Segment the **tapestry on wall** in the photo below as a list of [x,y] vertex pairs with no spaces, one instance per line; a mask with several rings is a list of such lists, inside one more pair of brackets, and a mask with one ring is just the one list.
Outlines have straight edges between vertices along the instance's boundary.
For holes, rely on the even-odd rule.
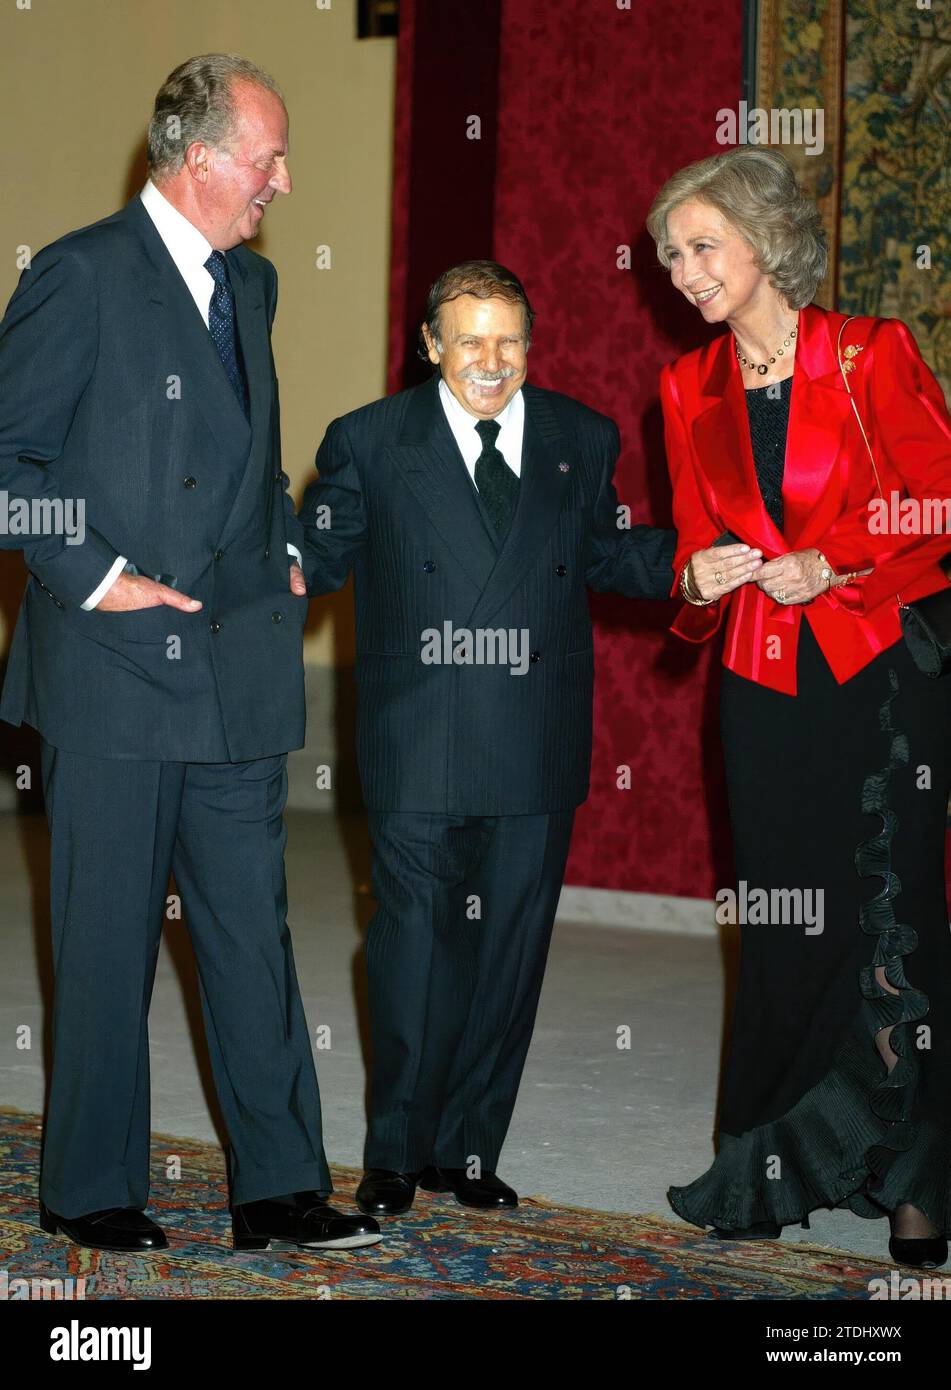
[[805,143],[781,145],[822,211],[830,246],[830,270],[816,299],[823,305],[858,314],[897,318],[907,323],[947,395],[951,395],[951,263],[946,253],[947,228],[951,222],[951,123],[947,109],[947,82],[951,61],[951,26],[942,0],[896,4],[896,0],[752,0],[755,102],[762,109],[824,106],[825,149],[816,156]]
[[748,122],[750,139],[762,143],[768,129],[768,143],[780,147],[793,165],[805,193],[816,201],[822,215],[829,246],[829,268],[815,298],[822,307],[835,308],[838,250],[842,106],[843,24],[842,0],[752,0],[752,81],[745,83],[754,98]]
[[951,127],[947,81],[951,58],[951,28],[946,5],[938,0],[925,10],[910,0],[848,0],[846,20],[845,130],[840,230],[839,307],[856,313],[900,318],[909,325],[927,362],[939,378],[947,395],[951,392],[951,272],[946,243],[951,211]]
[[755,104],[764,111],[821,111],[822,142],[788,139],[789,123],[771,143],[780,144],[822,211],[830,246],[830,270],[816,298],[822,305],[856,313],[899,318],[909,325],[925,357],[947,392],[951,392],[951,266],[943,249],[951,212],[951,127],[942,90],[951,64],[951,28],[943,0],[904,0],[754,0],[752,18]]

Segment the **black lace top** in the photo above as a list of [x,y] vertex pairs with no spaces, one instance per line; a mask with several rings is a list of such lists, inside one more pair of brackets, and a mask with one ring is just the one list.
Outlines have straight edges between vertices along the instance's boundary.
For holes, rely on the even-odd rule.
[[793,380],[791,376],[778,383],[779,395],[775,386],[749,389],[745,392],[747,404],[752,449],[757,478],[766,509],[778,530],[782,533],[784,520],[782,491],[789,410]]

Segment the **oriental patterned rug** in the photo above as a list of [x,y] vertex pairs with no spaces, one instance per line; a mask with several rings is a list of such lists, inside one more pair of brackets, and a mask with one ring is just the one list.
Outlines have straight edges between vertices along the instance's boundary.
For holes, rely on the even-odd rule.
[[[889,1266],[832,1250],[781,1241],[726,1247],[695,1229],[654,1216],[636,1216],[556,1206],[539,1198],[525,1198],[516,1212],[487,1215],[460,1207],[450,1195],[420,1193],[411,1212],[383,1223],[385,1241],[355,1252],[234,1254],[231,1249],[223,1154],[217,1145],[153,1134],[153,1181],[149,1211],[167,1230],[170,1248],[153,1257],[139,1257],[82,1249],[64,1237],[45,1235],[38,1226],[36,1192],[41,1131],[38,1116],[0,1108],[0,1300],[24,1296],[28,1280],[63,1280],[66,1292],[93,1300],[296,1300],[307,1299],[442,1300],[681,1300],[868,1299],[868,1279],[888,1276]],[[339,1200],[351,1209],[358,1171],[336,1167],[333,1174]]]

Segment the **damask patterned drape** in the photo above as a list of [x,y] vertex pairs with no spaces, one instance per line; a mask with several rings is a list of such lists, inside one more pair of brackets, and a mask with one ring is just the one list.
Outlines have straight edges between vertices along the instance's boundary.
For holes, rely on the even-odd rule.
[[[743,93],[744,14],[741,4],[677,6],[662,0],[421,0],[401,0],[391,298],[390,390],[418,379],[412,344],[427,285],[450,263],[467,256],[494,256],[522,276],[539,315],[530,360],[531,379],[579,398],[619,421],[623,444],[616,484],[635,521],[669,522],[670,507],[657,388],[660,366],[709,336],[692,310],[673,293],[642,224],[657,187],[682,164],[723,150],[717,135],[725,109],[738,114]],[[896,315],[908,321],[933,367],[949,381],[951,365],[946,227],[949,223],[949,33],[939,5],[920,11],[912,1],[820,0],[760,0],[754,77],[746,95],[762,107],[822,109],[823,147],[783,143],[824,210],[835,255],[821,301],[858,312]],[[667,637],[671,608],[596,596],[596,705],[591,796],[577,817],[567,881],[602,887],[708,897],[731,876],[712,669],[720,649],[691,650]],[[618,786],[629,767],[631,790]]]

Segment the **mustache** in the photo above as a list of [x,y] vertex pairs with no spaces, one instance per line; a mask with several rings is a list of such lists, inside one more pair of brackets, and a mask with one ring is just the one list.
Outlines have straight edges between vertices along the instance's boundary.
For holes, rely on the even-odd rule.
[[518,374],[514,367],[506,367],[495,373],[485,373],[476,368],[466,368],[459,374],[461,379],[487,384],[510,379]]

